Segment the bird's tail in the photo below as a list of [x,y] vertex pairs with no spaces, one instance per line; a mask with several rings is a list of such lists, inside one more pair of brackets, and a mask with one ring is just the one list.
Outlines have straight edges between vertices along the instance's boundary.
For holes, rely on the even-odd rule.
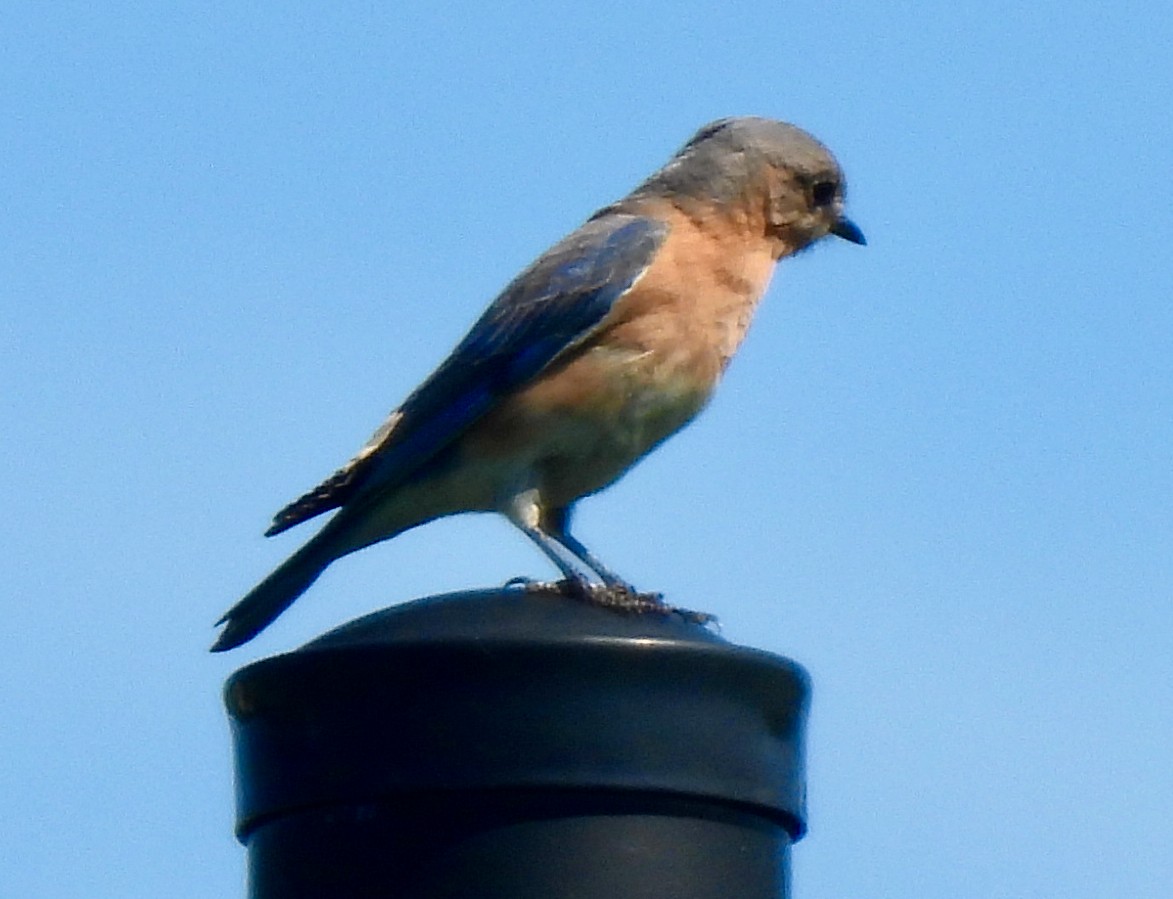
[[338,554],[326,551],[325,541],[319,535],[297,551],[222,616],[216,625],[226,625],[210,649],[214,652],[229,650],[247,642],[272,622],[302,594],[308,589]]

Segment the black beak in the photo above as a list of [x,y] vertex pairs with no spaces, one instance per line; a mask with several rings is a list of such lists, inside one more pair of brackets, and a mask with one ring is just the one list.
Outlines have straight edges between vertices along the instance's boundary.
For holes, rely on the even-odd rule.
[[862,231],[856,224],[846,217],[841,217],[830,229],[830,233],[835,235],[841,238],[859,245],[866,245],[867,241]]

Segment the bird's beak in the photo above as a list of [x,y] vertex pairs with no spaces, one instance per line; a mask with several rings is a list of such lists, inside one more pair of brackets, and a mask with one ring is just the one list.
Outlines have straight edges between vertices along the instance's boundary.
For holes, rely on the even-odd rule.
[[866,245],[867,241],[862,231],[856,224],[846,217],[841,217],[830,227],[830,233],[835,235],[841,238],[859,245]]

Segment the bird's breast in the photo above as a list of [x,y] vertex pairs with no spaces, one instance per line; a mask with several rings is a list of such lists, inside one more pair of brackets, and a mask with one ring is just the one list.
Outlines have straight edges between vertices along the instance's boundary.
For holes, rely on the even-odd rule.
[[695,417],[704,408],[728,362],[742,340],[774,266],[767,244],[747,244],[736,235],[678,222],[655,258],[587,340],[566,352],[523,389],[507,397],[476,426],[465,442],[466,452],[485,458],[507,459],[538,483],[547,504],[561,506],[609,485],[644,455]]

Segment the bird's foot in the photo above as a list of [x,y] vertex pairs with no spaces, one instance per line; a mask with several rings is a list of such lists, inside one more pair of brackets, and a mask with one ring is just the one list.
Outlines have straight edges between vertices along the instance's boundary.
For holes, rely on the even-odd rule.
[[665,616],[677,616],[689,623],[705,626],[716,623],[716,617],[710,614],[677,607],[666,603],[661,593],[639,591],[627,584],[599,584],[583,581],[566,579],[553,585],[548,584],[534,585],[544,590],[554,589],[560,594],[608,609],[627,614],[655,614]]
[[503,585],[503,589],[519,589],[527,593],[563,595],[568,595],[568,580],[557,581],[541,580],[525,576],[518,576],[510,579]]

